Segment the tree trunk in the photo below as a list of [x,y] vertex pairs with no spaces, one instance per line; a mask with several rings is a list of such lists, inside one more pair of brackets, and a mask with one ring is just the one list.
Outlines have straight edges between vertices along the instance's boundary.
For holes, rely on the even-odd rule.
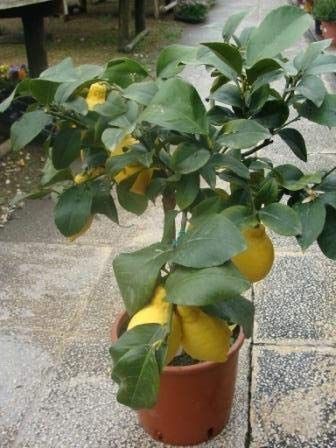
[[146,29],[146,0],[135,0],[135,30],[136,34],[140,33]]
[[123,50],[125,46],[130,39],[131,35],[131,4],[130,0],[119,0],[119,19],[118,42],[118,46],[119,50]]
[[29,71],[29,75],[32,77],[38,77],[42,71],[46,69],[48,65],[47,58],[47,53],[45,47],[45,43],[44,20],[43,16],[36,13],[27,13],[22,16],[22,21],[23,25],[25,42]]
[[87,0],[80,0],[80,6],[82,11],[86,13],[87,13]]

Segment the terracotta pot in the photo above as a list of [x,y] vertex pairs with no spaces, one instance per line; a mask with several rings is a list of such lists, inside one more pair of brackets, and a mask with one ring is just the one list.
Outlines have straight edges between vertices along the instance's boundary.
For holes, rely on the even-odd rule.
[[[237,371],[238,353],[244,341],[244,336],[241,329],[238,337],[229,352],[226,363],[203,362],[198,364],[186,366],[171,366],[165,367],[161,375],[160,390],[157,404],[151,409],[146,409],[138,411],[139,422],[151,437],[168,444],[177,445],[194,445],[208,440],[220,433],[228,422],[232,405]],[[127,313],[122,313],[117,319],[112,329],[112,340],[115,342],[126,326],[128,318]]]
[[321,24],[322,34],[325,40],[326,39],[331,39],[333,40],[332,45],[335,46],[336,44],[336,22],[328,22],[322,21]]

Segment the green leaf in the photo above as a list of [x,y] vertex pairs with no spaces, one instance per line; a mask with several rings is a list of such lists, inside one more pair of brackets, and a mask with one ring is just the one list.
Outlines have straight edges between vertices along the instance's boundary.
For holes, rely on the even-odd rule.
[[70,180],[72,181],[73,179],[72,173],[70,169],[56,170],[54,166],[53,165],[52,160],[48,157],[42,171],[43,174],[40,182],[44,187],[52,185],[56,183],[65,181]]
[[274,178],[270,177],[267,177],[261,184],[256,193],[255,197],[255,201],[259,206],[263,204],[269,204],[277,201],[279,195],[279,191],[278,184]]
[[247,77],[250,83],[254,83],[261,77],[262,77],[271,73],[277,72],[281,67],[278,61],[274,59],[268,58],[267,59],[263,59],[259,61],[254,65],[250,68],[246,70]]
[[91,215],[92,197],[92,192],[83,185],[79,185],[66,189],[61,195],[56,205],[54,213],[56,225],[58,229],[64,236],[69,237],[79,233],[86,224]]
[[320,248],[324,255],[333,260],[336,260],[336,209],[329,207],[327,207],[327,210],[325,224],[323,230],[318,239],[318,244]]
[[191,173],[193,174],[183,175],[176,185],[176,202],[179,208],[182,210],[188,207],[193,203],[197,196],[199,191],[200,182],[198,173]]
[[266,206],[262,209],[258,213],[261,220],[265,225],[265,226],[270,228],[277,233],[282,235],[289,236],[295,236],[302,233],[302,227],[300,219],[297,213],[293,209],[286,205],[278,203],[274,203]]
[[219,137],[218,141],[221,145],[226,146],[233,148],[248,148],[255,145],[261,141],[270,137],[269,131],[254,120],[240,119],[234,120],[225,123],[222,129],[223,133]]
[[154,406],[157,400],[160,382],[160,371],[156,357],[155,349],[147,346],[139,346],[126,352],[126,354],[119,359],[118,363],[114,366],[113,373],[113,377],[119,384],[119,389],[117,395],[117,400],[121,403],[134,409],[150,408]]
[[240,89],[236,86],[232,84],[226,84],[221,87],[215,91],[215,92],[210,95],[210,98],[221,103],[240,108],[242,108],[243,104]]
[[215,42],[210,43],[205,43],[201,44],[208,48],[227,65],[233,69],[238,75],[241,74],[243,62],[242,58],[238,49],[235,47],[227,43]]
[[95,106],[94,110],[101,115],[110,118],[111,120],[127,112],[127,107],[122,97],[114,92],[111,92],[108,96],[106,100],[103,104],[99,104]]
[[145,81],[143,82],[135,83],[130,85],[124,90],[123,95],[125,97],[133,100],[142,105],[148,105],[151,101],[155,94],[157,93],[158,89],[157,83],[153,81]]
[[310,75],[305,75],[302,79],[297,87],[296,92],[300,94],[309,100],[311,100],[317,107],[321,106],[324,100],[327,91],[323,82],[318,76]]
[[330,127],[336,126],[336,95],[327,93],[321,106],[317,107],[314,103],[308,100],[303,103],[298,103],[294,104],[294,106],[300,115],[304,117],[313,122]]
[[238,253],[242,252],[246,247],[245,241],[237,227],[222,214],[215,214],[197,218],[192,221],[192,225],[185,234],[179,241],[173,256],[172,261],[180,265],[193,268],[203,268],[221,265]]
[[300,218],[302,225],[302,231],[301,235],[297,236],[297,240],[303,250],[305,250],[314,242],[315,242],[322,231],[325,223],[326,215],[326,210],[324,204],[318,199],[307,203],[301,203],[295,204],[294,209],[298,214]]
[[157,60],[156,71],[158,77],[165,78],[169,78],[176,75],[178,73],[183,69],[185,64],[193,62],[196,60],[196,55],[198,51],[197,47],[182,45],[175,45],[166,46],[161,52]]
[[294,64],[295,68],[299,71],[304,72],[309,69],[312,64],[321,53],[324,50],[330,46],[332,40],[328,39],[311,43],[309,45],[303,53],[301,52],[296,56],[294,60]]
[[172,169],[178,173],[184,174],[188,174],[192,172],[197,171],[203,166],[207,163],[210,157],[210,153],[208,150],[196,145],[195,143],[190,143],[186,142],[179,145],[174,152],[172,156]]
[[55,137],[53,142],[52,153],[52,160],[54,167],[58,170],[68,168],[71,163],[79,157],[81,148],[81,130],[77,128],[62,128]]
[[307,69],[306,74],[311,74],[318,75],[324,73],[331,73],[336,71],[336,55],[334,54],[321,54],[321,55],[317,57],[311,66]]
[[231,262],[229,262],[220,267],[214,267],[202,269],[195,269],[178,267],[175,271],[168,276],[166,283],[167,301],[181,305],[201,306],[210,304],[224,300],[242,293],[250,287],[250,283],[244,278]]
[[208,48],[202,45],[197,52],[197,61],[201,64],[214,68],[227,78],[234,81],[237,77],[237,72],[228,65],[219,57]]
[[251,210],[249,207],[242,205],[234,205],[229,207],[228,207],[223,211],[223,215],[235,224],[241,230],[247,227],[255,227],[258,223],[258,222],[255,216],[254,217]]
[[114,365],[118,364],[117,363],[124,354],[129,351],[140,346],[154,347],[156,345],[164,339],[166,332],[164,326],[157,324],[149,323],[151,324],[146,324],[137,326],[131,329],[124,332],[119,338],[110,348],[110,354]]
[[52,103],[59,84],[54,82],[45,80],[37,79],[31,79],[30,82],[30,90],[33,97],[41,104],[46,105]]
[[301,133],[297,130],[293,128],[284,128],[279,131],[278,134],[281,138],[289,147],[298,158],[303,161],[307,163],[307,151],[305,141]]
[[114,59],[107,64],[104,72],[101,78],[106,80],[112,84],[114,83],[118,85],[123,88],[125,88],[131,84],[141,81],[147,77],[148,73],[144,66],[135,61],[125,57],[125,58]]
[[218,169],[227,169],[231,171],[244,179],[250,179],[250,173],[247,167],[239,160],[227,154],[218,153],[213,156],[211,160],[211,164]]
[[286,180],[282,182],[282,184],[287,190],[294,191],[298,191],[312,184],[318,184],[322,181],[322,177],[321,173],[314,173],[312,174],[308,174],[303,176],[296,180]]
[[253,33],[247,44],[246,59],[247,66],[251,67],[257,62],[262,59],[275,57],[284,50],[288,48],[297,41],[312,24],[312,20],[310,16],[296,7],[285,5],[271,11],[265,18],[259,26]]
[[218,302],[214,304],[208,305],[203,307],[203,311],[210,315],[220,318],[224,320],[228,320],[239,325],[243,327],[244,334],[246,338],[251,338],[253,330],[254,314],[254,306],[252,302],[242,296],[237,295]]
[[336,191],[328,191],[323,194],[319,196],[319,200],[323,203],[327,205],[329,205],[336,209]]
[[260,111],[255,115],[254,114],[254,119],[260,124],[265,127],[271,129],[277,128],[281,126],[285,123],[288,118],[289,114],[289,109],[287,105],[283,101],[279,100],[272,100],[266,102]]
[[240,12],[230,16],[225,23],[222,32],[222,36],[224,40],[224,41],[228,42],[231,38],[242,21],[248,14],[248,11],[243,11],[241,12]]
[[253,92],[250,97],[249,105],[249,109],[250,113],[254,114],[260,110],[265,104],[269,97],[270,93],[270,88],[268,84],[262,86]]
[[90,187],[93,195],[92,201],[91,214],[102,214],[108,217],[112,221],[118,224],[118,215],[116,207],[110,191],[111,187],[109,183],[104,181],[99,180],[94,182],[90,183]]
[[217,126],[221,126],[226,122],[232,120],[234,117],[234,113],[229,108],[218,106],[214,106],[207,112],[207,116],[209,120],[209,123],[214,125]]
[[52,123],[52,118],[44,112],[40,110],[35,110],[37,111],[28,112],[24,114],[21,118],[12,125],[11,130],[11,137],[12,147],[14,151],[18,151],[24,147],[40,134],[41,131],[48,125]]
[[140,120],[145,121],[173,130],[190,133],[207,134],[208,130],[208,126],[205,108],[197,92],[193,86],[179,78],[173,78],[163,82],[162,83],[159,90],[145,110],[140,116]]
[[146,209],[148,205],[148,200],[146,196],[134,193],[130,189],[135,180],[134,175],[132,177],[124,181],[117,185],[117,193],[119,204],[126,210],[137,215],[143,214]]
[[127,311],[130,315],[134,314],[146,305],[152,298],[155,287],[157,283],[162,266],[167,263],[171,255],[171,247],[161,243],[157,243],[132,253],[127,253],[121,254],[114,259],[113,263],[113,267],[117,282]]
[[40,79],[61,83],[66,82],[72,82],[76,81],[78,77],[76,71],[75,67],[73,63],[72,58],[68,57],[57,64],[50,67],[44,71],[40,75]]

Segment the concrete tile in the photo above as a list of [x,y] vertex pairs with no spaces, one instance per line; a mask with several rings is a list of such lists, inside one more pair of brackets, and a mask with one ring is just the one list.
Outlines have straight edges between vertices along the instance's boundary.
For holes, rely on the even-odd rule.
[[63,245],[26,244],[2,243],[0,247],[0,317],[2,326],[33,328],[44,330],[56,333],[61,333],[70,329],[76,314],[86,301],[102,271],[111,250],[106,247],[94,247]]
[[33,401],[44,380],[57,361],[61,346],[61,339],[41,333],[30,331],[0,330],[0,345],[1,349],[0,364],[0,446],[4,448],[13,446],[21,424],[31,407]]
[[278,255],[271,273],[264,281],[255,285],[255,304],[256,310],[254,336],[254,343],[282,343],[291,344],[336,342],[336,332],[334,318],[336,311],[336,286],[335,263],[327,259],[322,254],[312,253],[305,256],[297,254],[290,254],[286,256]]
[[335,448],[336,432],[336,387],[335,383],[336,363],[336,350],[325,348],[316,349],[312,348],[266,347],[253,347],[253,372],[251,406],[252,448]]
[[115,278],[112,265],[112,256],[107,262],[105,270],[96,286],[93,290],[76,329],[76,337],[84,336],[82,337],[109,339],[112,323],[116,317],[124,308],[120,293]]
[[[154,442],[138,425],[135,413],[127,408],[117,403],[115,397],[117,389],[109,377],[108,343],[81,341],[73,338],[65,349],[60,367],[55,378],[46,387],[41,398],[30,418],[23,427],[17,442],[17,448],[73,448],[100,447],[151,448],[165,446],[160,443]],[[206,444],[200,446],[208,448],[217,448],[225,446],[229,448],[243,448],[247,429],[248,397],[248,383],[249,347],[247,343],[241,352],[239,371],[234,405],[230,421],[225,431],[219,436]]]

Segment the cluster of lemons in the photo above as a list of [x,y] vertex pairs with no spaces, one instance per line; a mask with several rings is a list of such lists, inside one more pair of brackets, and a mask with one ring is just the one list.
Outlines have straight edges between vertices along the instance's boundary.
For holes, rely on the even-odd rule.
[[[204,361],[225,362],[230,348],[231,330],[228,324],[224,320],[208,315],[198,307],[178,305],[174,307],[170,332],[168,339],[168,347],[166,359],[168,365],[181,348],[194,359]],[[247,228],[242,232],[248,248],[243,252],[233,257],[232,261],[244,276],[252,282],[260,281],[267,275],[271,268],[274,260],[274,251],[272,242],[266,233],[262,224],[253,228]],[[161,284],[156,289],[153,297],[149,304],[135,314],[129,322],[128,329],[145,324],[154,323],[166,325],[170,315],[169,309],[170,305],[166,299],[166,291]],[[130,191],[137,194],[144,195],[153,175],[153,169],[144,167],[137,163],[124,167],[114,178],[117,184],[137,174]],[[86,100],[89,110],[93,110],[96,106],[105,102],[108,93],[106,85],[102,83],[94,83],[90,87]],[[105,167],[101,166],[83,172],[75,176],[74,183],[80,184],[105,174]],[[139,142],[130,135],[126,135],[119,144],[115,146],[111,152],[110,157],[121,155],[126,150]],[[93,217],[90,217],[86,226],[80,233],[73,236],[71,240],[86,232],[91,225]]]
[[[183,306],[177,305],[173,312],[172,323],[168,341],[168,347],[166,359],[168,365],[181,348],[193,358],[200,361],[225,362],[230,348],[231,329],[225,321],[207,314],[197,307],[191,306]],[[246,278],[252,282],[261,281],[269,272],[274,262],[274,250],[272,242],[266,233],[263,224],[253,228],[248,228],[243,231],[247,246],[246,250],[232,258],[232,262]],[[150,303],[134,315],[129,322],[128,329],[144,324],[155,323],[163,325],[167,324],[169,317],[169,304],[166,300],[166,292],[163,286],[158,286]]]

